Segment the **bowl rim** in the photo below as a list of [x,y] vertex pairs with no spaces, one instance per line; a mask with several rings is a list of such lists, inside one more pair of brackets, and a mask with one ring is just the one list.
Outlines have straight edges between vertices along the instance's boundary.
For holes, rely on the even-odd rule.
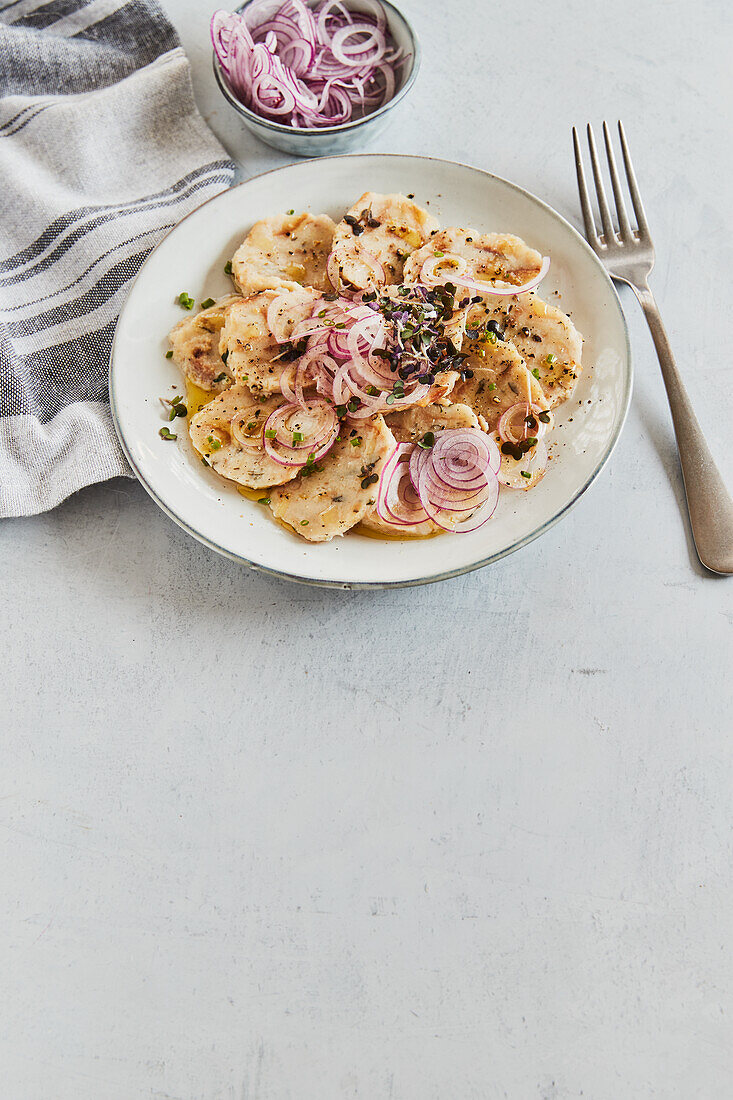
[[[410,37],[412,53],[410,70],[402,86],[388,102],[361,118],[332,126],[307,129],[275,122],[257,114],[238,100],[228,86],[215,51],[212,46],[212,62],[215,77],[220,90],[229,104],[246,119],[259,126],[276,133],[307,138],[333,136],[351,132],[385,114],[402,100],[414,85],[421,66],[422,53],[418,37],[414,27],[408,17],[389,0],[379,0],[383,7],[387,9],[403,23]],[[239,13],[254,0],[247,0],[234,10]]]
[[[634,386],[634,367],[628,323],[616,288],[610,276],[583,235],[558,211],[532,192],[505,178],[465,162],[418,154],[361,152],[336,154],[322,158],[319,163],[326,161],[348,161],[377,156],[393,159],[405,158],[432,161],[467,169],[499,183],[520,194],[564,226],[593,261],[612,294],[622,326],[626,364],[622,402],[617,425],[604,454],[599,460],[584,485],[579,488],[558,512],[534,530],[518,538],[510,545],[470,564],[436,573],[392,581],[359,581],[310,578],[249,560],[241,554],[226,548],[194,528],[167,505],[139,468],[124,439],[116,406],[114,368],[117,337],[117,323],[110,352],[108,379],[111,416],[114,428],[123,451],[137,479],[161,510],[190,536],[217,553],[255,571],[281,579],[315,587],[343,590],[383,590],[418,587],[462,576],[496,563],[539,538],[557,524],[578,502],[596,482],[615,450],[627,420]],[[153,253],[177,230],[181,223],[221,196],[221,192],[202,202],[177,222],[154,247]],[[230,192],[271,174],[299,166],[296,162],[265,170],[225,190]],[[131,284],[138,282],[145,263]],[[308,159],[300,164],[313,163]]]

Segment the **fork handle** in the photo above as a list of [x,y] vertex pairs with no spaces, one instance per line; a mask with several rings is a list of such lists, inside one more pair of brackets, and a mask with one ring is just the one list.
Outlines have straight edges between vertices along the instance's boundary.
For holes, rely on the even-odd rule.
[[707,569],[720,574],[733,574],[733,503],[708,447],[677,369],[669,342],[651,289],[646,285],[642,287],[632,287],[643,309],[656,348],[671,411],[681,464],[693,536],[700,560]]

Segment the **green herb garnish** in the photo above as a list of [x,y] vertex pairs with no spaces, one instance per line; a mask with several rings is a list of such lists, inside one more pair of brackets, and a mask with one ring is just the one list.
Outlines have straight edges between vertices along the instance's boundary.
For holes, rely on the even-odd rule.
[[209,297],[201,302],[202,309],[207,309],[214,305],[215,305],[215,300]]
[[166,359],[171,359],[173,356],[173,352],[172,350],[168,350],[165,355]]
[[165,426],[160,428],[159,433],[160,437],[165,440],[177,440],[177,434],[172,432]]
[[264,433],[265,438],[272,440],[276,438],[276,430],[272,429],[267,429]]
[[267,497],[263,497],[258,499],[257,503],[265,505],[269,505],[271,502],[271,498]]
[[532,474],[529,472],[525,471],[521,471],[521,476],[527,479],[531,479]]
[[176,300],[178,304],[187,310],[191,310],[195,303],[193,298],[185,292],[181,292]]
[[232,275],[233,271],[231,261],[227,261],[224,267],[224,273],[228,275]]
[[540,373],[538,368],[533,368],[535,369],[532,369],[531,373],[536,380],[540,380]]

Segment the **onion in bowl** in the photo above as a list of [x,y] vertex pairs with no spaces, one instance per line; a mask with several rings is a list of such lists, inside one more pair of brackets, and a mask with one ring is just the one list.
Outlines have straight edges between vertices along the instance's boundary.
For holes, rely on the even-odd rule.
[[394,95],[402,66],[409,58],[397,47],[391,35],[382,5],[376,0],[369,0],[366,12],[362,0],[357,12],[338,0],[306,3],[302,0],[288,0],[278,5],[269,0],[252,0],[243,13],[215,12],[211,21],[211,36],[218,62],[230,90],[243,105],[264,119],[305,130],[332,127],[363,118],[388,103]]

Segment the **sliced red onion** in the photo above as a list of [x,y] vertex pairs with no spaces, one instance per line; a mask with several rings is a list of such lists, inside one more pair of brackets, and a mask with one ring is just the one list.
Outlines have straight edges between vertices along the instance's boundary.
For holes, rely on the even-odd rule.
[[381,473],[377,497],[376,510],[380,518],[386,522],[403,526],[412,526],[425,521],[428,517],[412,484],[409,472],[409,459],[414,445],[399,442],[385,464]]
[[[421,468],[418,492],[422,505],[430,518],[443,529],[463,533],[475,529],[489,519],[495,509],[498,498],[499,488],[497,479],[489,470],[484,493],[478,496],[473,495],[469,501],[464,498],[463,507],[459,507],[459,497],[452,498],[450,507],[443,503],[444,498],[440,498],[440,503],[436,502],[431,483],[431,465],[428,461]],[[477,518],[475,513],[480,510],[480,517],[476,523],[469,522],[472,517]]]
[[429,518],[443,529],[463,533],[475,529],[490,518],[496,506],[499,489],[494,466],[497,462],[498,449],[494,441],[478,429],[447,429],[439,433],[432,448],[427,449],[415,443],[409,458],[409,477]]
[[328,0],[308,6],[301,0],[287,0],[274,12],[271,0],[253,0],[242,13],[215,12],[211,20],[212,43],[227,83],[243,104],[264,117],[299,128],[333,126],[367,114],[394,97],[397,71],[407,59],[390,35],[384,10],[376,0],[370,0],[369,10],[358,12],[358,22],[345,5]]
[[[467,260],[462,256],[452,253],[446,253],[441,257],[431,257],[424,262],[421,269],[421,279],[430,286],[452,282],[462,287],[475,290],[483,295],[512,296],[534,290],[546,275],[550,266],[550,257],[543,257],[541,266],[537,274],[523,284],[516,286],[508,284],[501,286],[482,280],[466,277],[469,266]],[[439,274],[437,268],[446,267],[453,269]]]
[[[502,441],[516,444],[530,437],[542,438],[550,426],[550,422],[542,422],[538,416],[545,411],[539,405],[522,402],[513,405],[504,412],[498,422],[497,428]],[[537,422],[537,427],[530,432],[526,421],[530,414]]]
[[273,299],[268,307],[266,315],[267,325],[270,332],[278,343],[285,343],[290,341],[293,327],[292,318],[288,316],[287,309],[289,302],[289,292],[284,292]]
[[[265,421],[263,434],[265,450],[272,459],[281,465],[289,467],[305,465],[310,454],[315,462],[324,456],[333,445],[339,432],[339,421],[333,408],[324,401],[311,401],[302,405],[291,403],[279,406]],[[303,441],[295,442],[292,435],[296,431],[304,436]],[[275,432],[274,439],[267,435]]]
[[[260,450],[263,438],[263,424],[254,418],[254,408],[250,414],[251,415],[239,416],[232,421],[231,428],[231,434],[238,442],[243,449],[254,452]],[[245,424],[255,424],[255,429],[252,435],[244,430]]]

